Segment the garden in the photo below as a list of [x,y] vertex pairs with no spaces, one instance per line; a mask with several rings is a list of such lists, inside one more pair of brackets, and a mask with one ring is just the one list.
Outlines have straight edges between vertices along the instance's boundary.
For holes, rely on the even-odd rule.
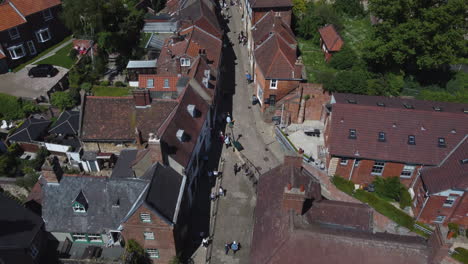
[[36,62],[33,64],[50,64],[55,66],[59,66],[64,68],[69,69],[72,67],[76,60],[76,56],[70,56],[70,52],[71,52],[73,47],[71,43],[66,45],[60,49],[53,55],[42,60]]

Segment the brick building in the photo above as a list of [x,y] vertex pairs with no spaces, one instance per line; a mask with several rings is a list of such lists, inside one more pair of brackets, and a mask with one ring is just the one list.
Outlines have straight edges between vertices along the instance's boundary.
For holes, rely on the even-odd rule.
[[297,43],[294,35],[289,26],[285,23],[281,17],[275,15],[274,11],[270,11],[263,16],[252,28],[252,32],[254,44],[254,83],[255,83],[253,92],[257,97],[260,103],[263,112],[269,106],[275,106],[276,102],[280,100],[297,87],[302,80],[302,63],[297,60]]
[[344,44],[344,42],[336,29],[333,25],[325,25],[327,26],[323,27],[318,30],[320,35],[320,45],[324,53],[326,62],[329,62],[333,54],[334,53],[339,52]]
[[347,202],[322,200],[320,184],[314,176],[302,168],[302,157],[285,157],[285,163],[260,176],[258,187],[257,202],[255,212],[255,221],[250,258],[250,263],[262,264],[291,263],[299,264],[306,263],[403,263],[414,264],[439,263],[448,253],[449,246],[441,235],[438,228],[428,241],[422,237],[397,235],[386,233],[374,232],[373,210],[366,205]]
[[[333,94],[331,101],[331,112],[326,121],[325,136],[325,143],[328,150],[328,175],[339,175],[354,182],[365,186],[373,182],[376,177],[399,177],[401,182],[408,188],[413,200],[413,207],[421,207],[427,191],[434,190],[434,194],[457,186],[446,186],[440,182],[432,182],[432,187],[421,187],[421,181],[418,172],[422,167],[421,174],[431,174],[432,168],[440,165],[457,147],[468,132],[468,105],[462,104],[422,101],[418,100],[346,94]],[[449,183],[452,176],[444,175]],[[420,209],[414,208],[416,214]],[[447,188],[442,191],[438,188]],[[424,176],[428,179],[432,176]],[[441,170],[434,168],[437,172]],[[425,184],[423,176],[422,181]]]
[[68,32],[58,17],[61,7],[61,1],[57,0],[40,0],[36,1],[30,0],[6,0],[0,2],[0,17],[2,17],[0,24],[0,72],[4,72],[28,60],[37,54],[62,40]]

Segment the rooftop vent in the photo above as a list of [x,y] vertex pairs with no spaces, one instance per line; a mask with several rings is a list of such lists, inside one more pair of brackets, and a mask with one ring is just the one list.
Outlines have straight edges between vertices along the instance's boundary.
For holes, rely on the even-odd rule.
[[434,111],[438,111],[438,112],[442,111],[442,108],[439,106],[433,106]]
[[346,101],[350,104],[357,104],[357,101],[354,99],[351,98]]
[[184,142],[185,138],[185,134],[184,130],[180,129],[176,132],[176,135],[178,139],[180,142]]
[[408,138],[408,144],[411,145],[415,145],[416,144],[415,141],[415,136],[413,135],[409,135]]
[[379,132],[378,137],[378,141],[380,142],[384,142],[386,141],[385,132]]
[[385,103],[381,102],[377,102],[377,106],[384,107],[385,107]]
[[209,79],[210,77],[210,70],[205,70],[204,72],[204,76]]
[[407,109],[414,109],[414,106],[408,103],[403,103],[403,106]]
[[187,110],[192,117],[196,117],[196,109],[195,105],[191,104],[187,105]]
[[438,139],[438,146],[441,147],[446,147],[446,143],[445,138],[441,138],[443,137],[439,138]]

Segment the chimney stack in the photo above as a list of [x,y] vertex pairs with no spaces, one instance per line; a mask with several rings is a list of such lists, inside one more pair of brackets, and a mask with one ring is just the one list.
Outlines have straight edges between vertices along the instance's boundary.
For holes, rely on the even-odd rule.
[[301,168],[302,167],[303,159],[302,155],[293,153],[295,154],[286,154],[284,158],[284,164],[287,166],[292,166],[297,168]]
[[286,187],[285,185],[283,196],[283,201],[282,205],[284,209],[288,211],[292,209],[297,213],[295,214],[302,215],[305,199],[306,201],[305,189],[304,185],[302,185],[298,188],[294,188],[291,183],[288,183]]
[[162,151],[161,147],[160,140],[154,133],[149,133],[148,146],[150,156],[151,160],[152,163],[161,162],[163,161]]
[[136,89],[134,90],[133,91],[133,96],[135,105],[137,108],[141,108],[150,107],[151,103],[150,94],[148,90],[144,89]]
[[140,147],[142,146],[142,142],[141,133],[138,128],[135,127],[135,138],[137,146]]
[[63,176],[63,172],[59,163],[58,159],[55,155],[54,157],[51,157],[47,158],[44,164],[41,169],[41,178],[42,176],[49,185],[49,183],[54,184],[58,184]]

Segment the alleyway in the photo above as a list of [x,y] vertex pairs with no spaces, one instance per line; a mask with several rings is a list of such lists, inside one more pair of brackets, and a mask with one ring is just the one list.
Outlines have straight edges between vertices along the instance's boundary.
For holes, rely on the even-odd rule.
[[[232,147],[223,148],[221,160],[224,160],[222,177],[212,191],[216,191],[220,184],[226,191],[226,196],[218,199],[217,203],[212,203],[211,235],[213,240],[208,249],[200,248],[195,254],[195,263],[205,263],[203,256],[207,255],[207,263],[222,264],[235,264],[249,263],[250,244],[253,228],[253,216],[256,200],[254,186],[243,171],[235,175],[233,168],[235,163],[241,163],[241,155],[244,161],[253,164],[252,171],[256,171],[255,177],[279,165],[282,158],[282,149],[274,137],[272,126],[263,122],[258,106],[252,106],[251,100],[252,92],[252,87],[246,83],[245,72],[248,62],[246,46],[239,46],[237,39],[242,23],[238,7],[231,7],[229,12],[231,16],[227,35],[233,44],[232,49],[228,47],[222,56],[226,56],[226,70],[227,80],[231,79],[233,87],[226,87],[230,91],[225,97],[223,103],[224,111],[230,112],[236,125],[231,129],[226,127],[226,132],[232,133],[234,138],[244,147],[240,155],[234,152]],[[227,256],[224,251],[224,245],[233,241],[240,242],[241,248],[234,256],[232,250]]]

